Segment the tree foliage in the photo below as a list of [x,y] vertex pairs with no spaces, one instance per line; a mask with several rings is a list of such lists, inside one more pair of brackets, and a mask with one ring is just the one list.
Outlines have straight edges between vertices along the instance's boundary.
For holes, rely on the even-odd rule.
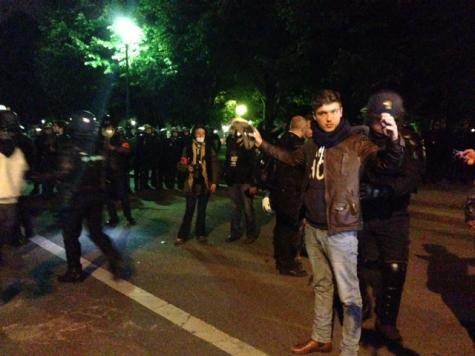
[[[42,38],[35,60],[36,76],[44,91],[50,114],[60,114],[75,108],[89,107],[99,111],[109,110],[123,117],[125,92],[123,47],[109,30],[114,16],[120,13],[133,16],[144,31],[145,37],[138,54],[130,63],[130,78],[132,109],[141,121],[175,124],[201,122],[216,124],[222,120],[226,102],[231,99],[248,104],[251,118],[258,118],[268,125],[277,120],[287,120],[290,115],[305,112],[312,92],[325,86],[342,91],[347,116],[356,117],[373,89],[389,86],[404,93],[410,110],[423,117],[440,115],[455,121],[473,111],[463,90],[472,87],[468,73],[471,62],[465,52],[473,53],[473,42],[470,38],[473,8],[469,1],[445,3],[423,3],[407,1],[354,2],[327,0],[217,0],[176,1],[162,0],[141,0],[135,8],[121,7],[110,1],[69,0],[59,7],[52,7],[40,24]],[[447,14],[455,16],[458,20],[453,22]]]

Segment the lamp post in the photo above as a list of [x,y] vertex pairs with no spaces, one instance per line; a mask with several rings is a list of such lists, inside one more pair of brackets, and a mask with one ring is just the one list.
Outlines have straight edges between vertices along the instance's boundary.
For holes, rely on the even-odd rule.
[[121,16],[116,18],[112,26],[112,29],[116,35],[120,38],[122,42],[125,46],[125,53],[126,75],[126,120],[128,120],[130,116],[130,95],[129,72],[129,61],[130,57],[129,50],[130,48],[139,44],[143,36],[143,32],[139,26],[137,26],[133,20],[129,18]]

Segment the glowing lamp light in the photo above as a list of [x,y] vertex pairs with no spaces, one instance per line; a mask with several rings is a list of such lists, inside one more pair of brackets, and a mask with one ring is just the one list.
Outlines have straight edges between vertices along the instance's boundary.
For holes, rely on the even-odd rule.
[[246,114],[248,110],[246,105],[242,104],[240,104],[236,106],[236,113],[238,116],[242,116]]
[[46,120],[42,119],[41,122],[43,124],[47,123],[46,122]]
[[4,105],[0,105],[0,110],[7,110],[7,107]]
[[90,123],[90,119],[85,117],[83,117],[82,120],[84,123]]
[[473,129],[469,130],[473,133],[475,133],[475,128],[471,128]]
[[229,131],[230,127],[230,125],[222,125],[222,129],[224,133],[227,133]]
[[35,130],[36,132],[40,132],[43,130],[40,128],[36,128]]
[[134,120],[130,120],[131,127],[132,126],[136,126],[137,124],[138,123]]
[[139,43],[143,37],[143,33],[142,29],[138,26],[129,18],[121,16],[116,18],[112,26],[112,30],[120,37],[122,42],[127,45],[134,45]]

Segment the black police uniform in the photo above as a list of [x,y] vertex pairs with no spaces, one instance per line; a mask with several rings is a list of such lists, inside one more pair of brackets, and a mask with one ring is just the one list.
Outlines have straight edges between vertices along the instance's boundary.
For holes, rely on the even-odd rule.
[[[302,192],[301,191],[305,170],[301,167],[292,167],[277,160],[275,170],[272,174],[270,192],[271,205],[276,214],[276,221],[273,233],[274,255],[276,263],[276,268],[283,274],[289,274],[297,276],[306,276],[305,272],[300,266],[297,259],[302,244],[301,221]],[[278,142],[279,146],[291,152],[304,144],[305,139],[298,136],[291,132],[286,132]]]
[[113,275],[118,276],[122,270],[122,258],[113,245],[111,239],[102,230],[102,213],[104,201],[104,187],[105,162],[104,157],[98,149],[98,126],[93,115],[87,111],[72,115],[71,125],[71,141],[65,146],[59,157],[58,168],[55,177],[61,186],[62,198],[62,207],[61,212],[63,231],[63,235],[68,267],[66,273],[57,279],[61,282],[77,282],[83,279],[80,260],[81,254],[81,248],[79,239],[84,221],[88,229],[90,238],[108,259]]
[[[409,247],[409,216],[408,209],[411,194],[415,192],[422,177],[424,166],[424,160],[422,148],[419,137],[409,129],[404,127],[399,131],[405,142],[405,151],[404,158],[400,171],[385,174],[368,169],[363,175],[361,187],[362,208],[364,224],[364,229],[359,234],[359,262],[360,279],[364,304],[363,310],[370,308],[367,297],[367,284],[372,285],[376,298],[377,325],[389,325],[398,334],[396,324],[407,267]],[[370,139],[383,149],[386,141],[384,137],[370,130]]]
[[[107,208],[110,219],[108,223],[110,225],[116,225],[119,220],[116,209],[115,200],[119,200],[121,202],[124,215],[130,224],[134,226],[135,222],[132,216],[131,211],[128,193],[128,174],[129,168],[130,146],[128,142],[117,133],[109,139],[106,139],[104,148],[106,163],[106,174]],[[113,147],[111,148],[107,145],[108,143]]]

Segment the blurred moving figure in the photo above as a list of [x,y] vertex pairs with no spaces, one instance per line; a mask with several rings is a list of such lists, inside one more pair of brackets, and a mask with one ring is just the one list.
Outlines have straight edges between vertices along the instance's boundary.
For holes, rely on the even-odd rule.
[[90,238],[108,259],[111,271],[115,277],[120,277],[124,271],[122,257],[113,245],[111,239],[102,230],[102,213],[105,195],[105,181],[104,176],[106,163],[99,144],[99,124],[93,113],[86,111],[81,111],[73,114],[70,122],[71,138],[69,143],[59,155],[58,168],[54,173],[54,177],[61,187],[62,197],[62,205],[61,214],[63,230],[63,236],[67,260],[67,269],[65,273],[58,277],[58,281],[73,283],[82,281],[84,278],[80,261],[81,253],[81,246],[79,241],[84,221],[88,229]]
[[16,114],[8,110],[1,110],[0,113],[0,206],[0,262],[2,262],[2,245],[6,242],[13,238],[15,226],[18,220],[18,200],[21,195],[21,191],[25,183],[24,177],[29,168],[25,154],[19,146],[18,137],[20,130],[19,122]]

